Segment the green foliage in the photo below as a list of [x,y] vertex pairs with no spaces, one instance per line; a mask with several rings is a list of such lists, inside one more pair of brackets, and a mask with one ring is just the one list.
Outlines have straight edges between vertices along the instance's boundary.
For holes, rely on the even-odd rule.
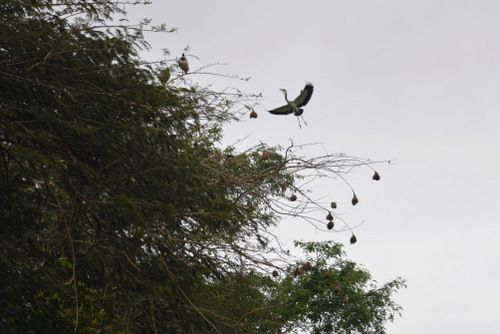
[[[297,276],[289,275],[284,279],[281,285],[285,289],[288,303],[293,305],[290,318],[290,331],[294,328],[301,328],[311,333],[385,333],[384,324],[388,321],[392,321],[395,315],[400,313],[401,308],[389,299],[393,293],[405,286],[404,280],[398,278],[379,287],[371,279],[369,272],[359,267],[354,263],[344,259],[345,254],[342,250],[342,246],[333,242],[311,242],[307,243],[297,242],[297,245],[303,249],[307,255],[305,261],[310,264],[310,269],[303,264],[302,274]],[[298,265],[288,268],[289,273]]]
[[[148,47],[142,36],[148,22],[132,27],[111,23],[115,15],[124,14],[120,5],[110,1],[51,1],[7,0],[0,3],[0,213],[1,220],[0,275],[0,329],[7,333],[49,333],[74,331],[84,333],[135,333],[141,331],[163,333],[271,333],[290,326],[305,327],[314,323],[314,330],[365,331],[368,325],[379,329],[397,308],[388,298],[402,283],[395,281],[377,290],[364,291],[370,275],[347,262],[342,262],[338,245],[300,244],[310,253],[315,252],[318,259],[312,270],[301,277],[272,280],[265,272],[270,266],[267,228],[278,221],[274,205],[299,176],[290,169],[290,156],[279,154],[279,149],[261,145],[248,152],[239,153],[231,148],[222,150],[214,145],[221,139],[223,123],[235,118],[227,106],[236,103],[236,97],[184,82],[159,82],[159,69],[140,60],[138,51]],[[349,305],[331,312],[327,305],[338,305],[338,300],[327,295],[332,284],[321,279],[321,270],[329,270],[351,299]],[[333,258],[336,267],[328,267]]]

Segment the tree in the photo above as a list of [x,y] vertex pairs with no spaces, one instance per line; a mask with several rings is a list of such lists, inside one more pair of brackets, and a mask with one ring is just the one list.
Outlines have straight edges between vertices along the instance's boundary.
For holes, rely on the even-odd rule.
[[[286,150],[260,145],[246,152],[217,148],[223,124],[235,118],[234,107],[253,97],[239,92],[216,92],[184,80],[184,74],[167,63],[146,63],[140,60],[139,50],[149,47],[142,36],[148,25],[128,26],[111,22],[123,11],[118,3],[105,0],[92,1],[8,0],[0,3],[0,137],[1,287],[0,325],[3,332],[22,333],[62,332],[247,333],[272,333],[292,325],[301,326],[315,321],[314,316],[329,314],[325,308],[297,309],[290,313],[286,305],[299,298],[289,287],[305,288],[305,279],[272,279],[268,273],[276,268],[282,270],[292,261],[274,262],[268,254],[282,254],[268,246],[269,228],[284,214],[300,215],[309,220],[305,208],[315,202],[306,200],[301,206],[289,207],[286,189],[302,191],[295,182],[303,169],[319,169],[336,174],[367,162],[362,160],[328,155],[307,161],[295,154],[293,145]],[[388,292],[377,303],[359,302],[360,306],[385,315],[360,320],[366,326],[380,326],[398,309],[392,303]],[[334,312],[333,317],[349,328],[364,328],[356,323],[342,322],[344,314]],[[168,83],[160,75],[167,66],[176,73]],[[341,282],[346,285],[369,282],[366,274],[363,279]],[[317,252],[328,255],[329,249],[314,245]],[[325,259],[314,268],[326,267]]]
[[352,261],[342,259],[345,255],[340,244],[332,242],[295,242],[308,254],[304,262],[289,267],[288,271],[294,275],[287,275],[279,284],[277,288],[277,299],[284,298],[281,305],[289,305],[280,313],[285,317],[290,314],[290,322],[285,327],[287,332],[291,333],[298,329],[310,333],[384,333],[384,322],[393,320],[395,314],[400,314],[401,308],[390,299],[392,293],[405,286],[404,280],[398,278],[379,287],[371,279],[371,275]]

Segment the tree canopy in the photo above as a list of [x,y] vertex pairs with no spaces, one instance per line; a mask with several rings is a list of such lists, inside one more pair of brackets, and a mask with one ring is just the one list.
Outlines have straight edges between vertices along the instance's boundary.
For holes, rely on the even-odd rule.
[[[302,193],[295,183],[305,168],[338,174],[368,162],[332,154],[305,160],[297,156],[292,146],[285,150],[262,144],[244,152],[218,146],[224,124],[236,119],[235,107],[250,95],[215,91],[182,79],[185,75],[175,64],[142,62],[139,51],[149,48],[143,34],[147,25],[130,26],[113,20],[123,13],[123,3],[105,0],[5,0],[0,3],[0,212],[1,219],[0,328],[7,333],[52,333],[56,332],[103,333],[273,333],[305,330],[314,333],[384,333],[384,324],[401,310],[390,298],[405,283],[399,278],[378,288],[367,271],[344,259],[339,243],[298,243],[308,257],[297,262],[269,245],[269,228],[277,223],[282,215],[307,216],[302,209],[312,201],[297,206],[289,201],[287,188]],[[165,79],[166,68],[177,80]]]

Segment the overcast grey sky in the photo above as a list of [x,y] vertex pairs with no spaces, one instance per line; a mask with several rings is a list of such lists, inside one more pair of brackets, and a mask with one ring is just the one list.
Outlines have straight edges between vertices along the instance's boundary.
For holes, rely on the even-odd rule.
[[[175,59],[188,44],[191,69],[218,62],[227,64],[213,70],[253,78],[248,82],[225,81],[207,76],[192,76],[193,81],[235,86],[245,91],[263,94],[262,104],[256,108],[260,118],[236,124],[226,130],[226,143],[248,136],[239,146],[245,148],[261,141],[274,145],[288,145],[290,137],[296,144],[317,143],[330,152],[341,152],[375,160],[394,159],[394,164],[377,167],[382,177],[380,182],[372,182],[370,170],[358,170],[349,177],[361,201],[354,209],[349,207],[350,198],[345,198],[346,218],[353,224],[366,222],[355,230],[359,243],[346,246],[347,256],[366,267],[377,281],[383,282],[399,276],[408,280],[408,288],[395,297],[404,308],[403,317],[388,325],[388,334],[452,333],[457,334],[498,333],[500,326],[500,207],[498,191],[500,184],[500,2],[483,0],[424,0],[306,1],[177,1],[155,0],[151,6],[129,8],[131,17],[146,17],[179,29],[178,33],[147,36],[154,49],[147,54],[148,59],[161,59],[161,48],[168,48]],[[283,95],[278,89],[286,88],[291,97],[299,93],[307,80],[315,84],[315,92],[303,115],[310,126],[299,129],[295,117],[272,116],[265,111],[284,104]],[[345,243],[351,235],[320,232],[305,224],[282,230],[284,239],[335,240]],[[340,184],[317,191],[335,194],[342,191]]]

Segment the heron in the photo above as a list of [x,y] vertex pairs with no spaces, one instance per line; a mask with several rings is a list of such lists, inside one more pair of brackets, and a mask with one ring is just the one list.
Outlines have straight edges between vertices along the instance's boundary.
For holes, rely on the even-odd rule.
[[183,53],[181,58],[178,60],[178,64],[180,68],[184,71],[184,72],[186,75],[189,70],[189,66],[187,58],[186,58],[184,53]]
[[[306,125],[307,124],[302,115],[304,110],[301,107],[305,106],[309,101],[312,95],[314,87],[313,84],[308,82],[297,98],[296,97],[293,101],[289,101],[287,95],[287,91],[284,89],[280,89],[283,93],[287,104],[285,105],[269,111],[271,114],[280,115],[284,115],[293,114],[298,117],[300,116]],[[298,119],[299,123],[299,127],[301,128],[300,118]]]

